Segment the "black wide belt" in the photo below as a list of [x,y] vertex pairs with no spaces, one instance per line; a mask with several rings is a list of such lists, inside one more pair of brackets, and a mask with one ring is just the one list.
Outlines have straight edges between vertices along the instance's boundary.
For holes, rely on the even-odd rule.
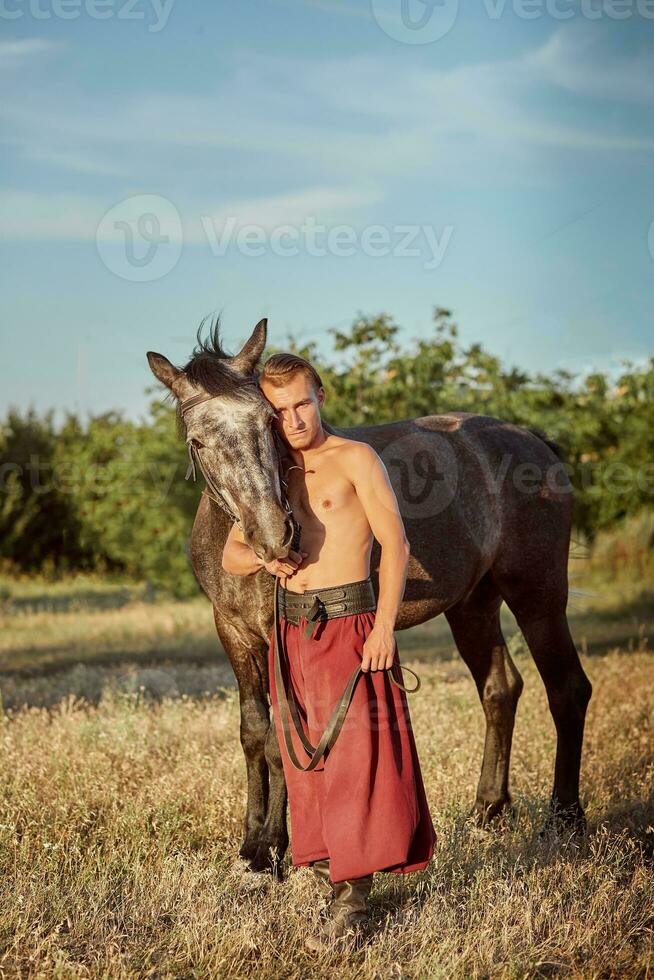
[[[282,668],[281,604],[280,595],[287,599],[292,596],[289,602],[309,602],[312,610],[316,594],[325,601],[325,594],[340,592],[354,586],[360,586],[362,593],[370,580],[327,589],[311,590],[302,594],[292,593],[282,587],[276,576],[274,590],[274,613],[273,642],[275,683],[283,738],[290,761],[297,770],[304,772],[313,771],[338,738],[359,679],[363,671],[360,665],[356,667],[334,709],[327,725],[317,745],[312,744],[304,731],[295,699],[288,687]],[[392,683],[406,693],[413,693],[420,688],[420,680],[414,672],[395,661],[392,667],[385,669]],[[309,759],[304,766],[296,754],[291,735],[293,727]],[[413,688],[406,688],[396,673],[403,670],[412,674],[416,682]],[[347,598],[333,596],[333,606],[347,605]],[[346,615],[351,614],[339,608],[333,611],[331,617]],[[370,582],[370,591],[374,604],[374,594]],[[326,608],[330,599],[324,602]],[[367,608],[358,611],[372,611]],[[309,620],[308,626],[314,621]]]
[[298,626],[302,617],[306,617],[307,623],[303,633],[305,639],[309,639],[320,621],[350,615],[376,611],[376,601],[371,577],[367,579],[338,586],[308,590],[303,593],[295,593],[284,588],[280,584],[277,591],[279,616]]

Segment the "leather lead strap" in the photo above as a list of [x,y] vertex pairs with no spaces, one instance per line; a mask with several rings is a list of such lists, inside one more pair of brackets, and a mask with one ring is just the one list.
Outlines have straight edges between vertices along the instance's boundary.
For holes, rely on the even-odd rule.
[[[333,747],[341,731],[360,676],[364,673],[359,664],[351,676],[346,687],[333,712],[317,746],[313,746],[305,734],[294,697],[287,691],[281,664],[281,631],[279,619],[278,600],[279,578],[275,576],[274,597],[274,667],[275,681],[282,731],[287,752],[293,765],[297,770],[305,772],[313,771],[320,762],[327,750]],[[400,689],[406,693],[415,693],[420,687],[420,680],[415,672],[409,668],[399,665],[401,670],[407,671],[415,678],[416,684],[409,690],[392,674],[395,664],[390,668],[386,668],[391,681]],[[297,756],[293,743],[291,729],[291,719],[296,732],[309,758],[307,765],[302,765]]]

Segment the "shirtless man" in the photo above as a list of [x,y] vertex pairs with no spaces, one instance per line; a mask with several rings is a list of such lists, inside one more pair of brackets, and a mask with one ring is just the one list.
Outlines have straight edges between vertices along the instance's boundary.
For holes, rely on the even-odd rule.
[[[348,721],[320,767],[312,772],[297,771],[284,748],[273,666],[273,636],[269,649],[272,703],[289,795],[293,865],[312,865],[331,903],[326,923],[307,943],[314,950],[367,924],[367,898],[375,870],[406,872],[425,868],[433,852],[434,832],[427,807],[405,696],[386,674],[398,656],[394,628],[406,581],[409,547],[396,498],[382,460],[368,444],[325,433],[319,413],[326,396],[320,377],[309,362],[292,354],[276,354],[267,361],[259,379],[261,390],[276,412],[276,426],[289,451],[288,499],[301,530],[300,551],[265,564],[247,545],[237,525],[232,528],[223,553],[223,569],[235,575],[254,574],[263,568],[280,579],[282,602],[280,614],[292,696],[301,709],[308,738],[315,746],[354,668],[359,664],[369,678],[361,678],[348,712]],[[293,597],[322,598],[327,619],[315,631],[305,617],[298,623],[284,613],[293,606]],[[378,600],[375,604],[369,570],[373,538],[381,545]],[[350,604],[344,612],[342,602],[330,605],[332,588]]]
[[223,558],[223,567],[234,574],[247,574],[264,567],[272,574],[281,577],[286,588],[296,593],[366,579],[369,574],[373,535],[381,545],[380,583],[379,598],[374,627],[364,646],[363,670],[385,669],[392,665],[395,651],[394,626],[405,586],[409,554],[409,547],[396,499],[385,468],[378,454],[367,444],[325,434],[319,412],[326,396],[322,386],[317,390],[307,374],[297,372],[283,387],[274,387],[264,371],[259,383],[262,390],[277,412],[277,424],[296,466],[287,474],[289,503],[302,528],[302,553],[291,552],[288,558],[265,563],[245,544],[237,524],[228,537]]

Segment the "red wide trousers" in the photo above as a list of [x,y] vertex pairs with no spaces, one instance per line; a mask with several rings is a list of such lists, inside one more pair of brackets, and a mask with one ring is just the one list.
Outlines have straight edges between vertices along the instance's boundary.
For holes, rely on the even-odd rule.
[[[290,807],[292,864],[301,867],[321,859],[330,859],[330,879],[335,882],[357,878],[379,871],[406,873],[424,869],[432,856],[435,834],[426,799],[405,693],[392,683],[386,671],[369,672],[360,677],[340,735],[322,763],[312,772],[297,771],[288,757],[281,727],[273,667],[274,631],[268,650],[272,710],[281,751]],[[303,638],[304,616],[297,626],[280,616],[282,643],[281,659],[288,692],[295,699],[307,738],[316,746],[352,673],[362,658],[363,645],[375,622],[374,611],[333,618],[319,623],[309,639]],[[309,759],[295,731],[291,732],[297,757],[304,765]]]

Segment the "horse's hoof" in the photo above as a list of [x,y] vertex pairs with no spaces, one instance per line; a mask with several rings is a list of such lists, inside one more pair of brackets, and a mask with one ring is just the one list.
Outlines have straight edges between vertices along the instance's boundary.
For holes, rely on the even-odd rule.
[[239,857],[245,861],[251,861],[256,855],[259,847],[259,843],[258,839],[248,841],[244,841],[239,851]]
[[587,823],[584,811],[580,804],[576,803],[564,806],[553,802],[550,806],[550,811],[546,821],[538,836],[543,837],[554,835],[567,837],[582,836],[587,833]]
[[271,877],[276,881],[283,881],[283,869],[282,860],[277,848],[261,844],[258,849],[256,855],[249,862],[248,867],[250,871],[255,874],[263,874]]
[[480,829],[490,829],[490,825],[495,822],[500,816],[511,812],[511,801],[509,797],[504,799],[489,801],[477,800],[471,810],[468,818],[470,822]]
[[258,894],[266,890],[270,886],[271,878],[269,874],[254,874],[250,868],[249,864],[240,858],[236,858],[232,863],[230,871],[230,876],[232,880],[235,891],[244,896]]

